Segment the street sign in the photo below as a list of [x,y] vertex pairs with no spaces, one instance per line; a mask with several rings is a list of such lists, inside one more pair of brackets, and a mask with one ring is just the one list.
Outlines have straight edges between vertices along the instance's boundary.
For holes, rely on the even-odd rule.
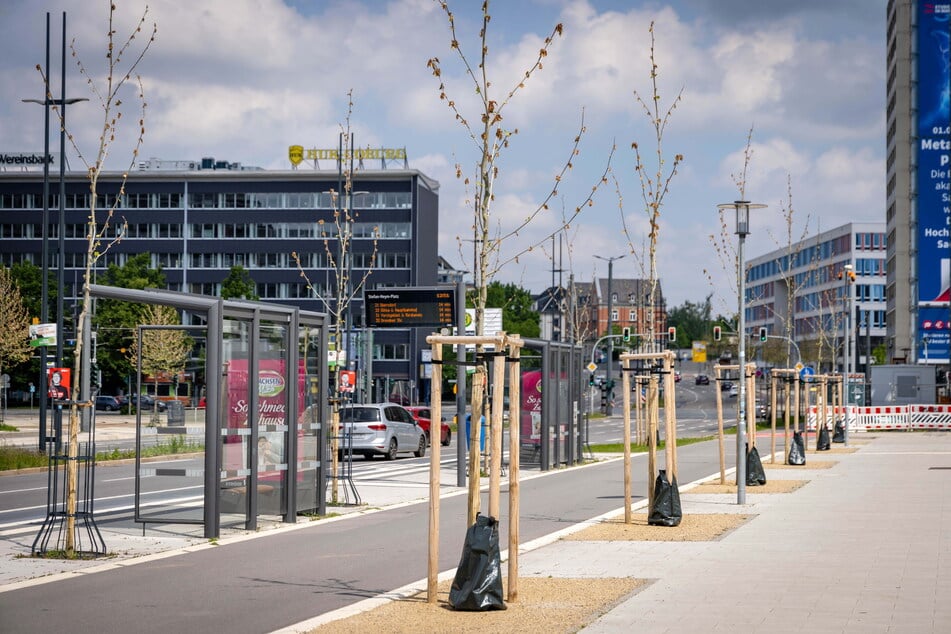
[[367,327],[374,328],[439,327],[451,327],[455,320],[455,289],[439,288],[390,288],[364,292],[364,299]]
[[804,366],[800,371],[800,379],[804,381],[809,381],[815,373],[814,369],[810,366]]
[[586,366],[588,371],[590,372],[594,372],[596,371],[598,366],[595,363],[591,362]]

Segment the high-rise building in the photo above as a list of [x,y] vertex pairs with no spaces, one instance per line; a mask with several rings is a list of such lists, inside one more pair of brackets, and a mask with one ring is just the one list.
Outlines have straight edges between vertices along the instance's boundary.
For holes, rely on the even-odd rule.
[[907,363],[948,364],[951,314],[949,310],[949,289],[951,285],[951,251],[949,203],[951,199],[951,137],[949,133],[949,19],[951,15],[951,1],[889,0],[887,7],[887,99],[886,218],[887,252],[886,318],[888,363]]

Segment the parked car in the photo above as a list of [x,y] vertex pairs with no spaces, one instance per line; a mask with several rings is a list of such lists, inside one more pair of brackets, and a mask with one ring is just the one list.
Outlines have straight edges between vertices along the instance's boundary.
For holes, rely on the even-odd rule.
[[167,410],[167,404],[163,401],[154,399],[152,396],[145,394],[141,394],[137,395],[130,395],[127,401],[143,411],[152,411],[156,409],[160,412],[163,412]]
[[101,395],[96,397],[95,409],[98,411],[118,411],[120,408],[120,403],[117,397]]
[[342,407],[340,411],[340,421],[343,426],[344,441],[341,452],[348,447],[355,454],[359,454],[370,460],[374,455],[382,455],[388,460],[393,460],[400,452],[411,452],[417,457],[424,457],[427,445],[426,434],[409,411],[402,406],[392,403],[377,403]]
[[720,390],[723,391],[728,391],[734,388],[734,383],[730,381],[721,381],[720,386]]
[[[427,441],[431,444],[430,430],[431,418],[431,409],[427,406],[410,406],[405,408],[413,415],[419,425],[426,433],[427,437]],[[440,444],[447,447],[451,441],[451,428],[443,416],[441,423],[441,433]]]
[[738,386],[734,385],[731,385],[729,389],[729,397],[734,397],[738,396]]
[[675,371],[674,376],[674,378],[675,382],[679,382],[682,380],[682,376],[680,371]]
[[759,420],[765,420],[769,418],[769,411],[768,407],[765,403],[757,402],[755,405],[756,418]]
[[710,380],[708,376],[703,374],[698,374],[695,379],[695,385],[710,385]]

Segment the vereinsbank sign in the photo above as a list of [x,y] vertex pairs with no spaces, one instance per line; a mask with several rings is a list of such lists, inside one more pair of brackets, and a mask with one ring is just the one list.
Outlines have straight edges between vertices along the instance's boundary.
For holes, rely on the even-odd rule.
[[41,167],[46,163],[52,166],[57,164],[57,160],[58,154],[48,154],[44,162],[44,156],[42,152],[0,152],[0,166],[27,167]]

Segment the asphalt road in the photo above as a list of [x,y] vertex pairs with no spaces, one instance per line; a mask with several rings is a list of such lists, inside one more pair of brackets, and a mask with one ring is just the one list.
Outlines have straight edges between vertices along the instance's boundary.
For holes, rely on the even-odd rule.
[[[224,631],[235,634],[272,631],[425,578],[427,567],[428,503],[419,503],[335,522],[318,522],[303,528],[107,571],[0,593],[0,614],[4,623],[15,623],[17,633],[88,630],[103,634],[135,631],[140,634],[188,631]],[[618,460],[560,470],[521,482],[520,538],[524,543],[567,526],[620,508],[623,503],[623,463]],[[453,496],[441,500],[439,570],[457,566],[466,528],[466,496]],[[717,447],[713,441],[682,447],[677,455],[681,482],[686,483],[718,470]],[[646,457],[640,456],[632,462],[633,490],[640,500],[646,493]],[[507,541],[507,496],[502,496],[501,544]]]

